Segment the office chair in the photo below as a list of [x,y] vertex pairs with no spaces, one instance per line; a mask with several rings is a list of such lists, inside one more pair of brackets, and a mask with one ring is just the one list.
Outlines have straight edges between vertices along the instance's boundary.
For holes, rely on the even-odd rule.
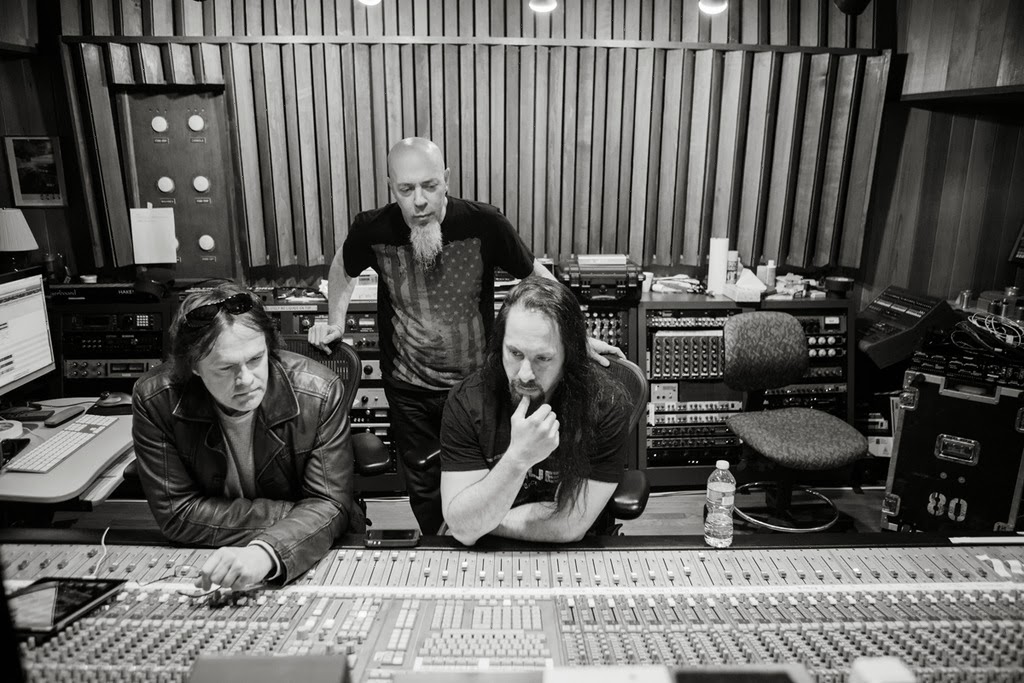
[[[724,383],[731,388],[746,392],[745,412],[726,418],[727,425],[748,447],[776,465],[777,481],[757,481],[738,486],[737,494],[764,490],[768,503],[767,514],[755,515],[736,506],[736,515],[751,525],[776,531],[802,533],[823,531],[833,526],[839,519],[838,509],[830,499],[816,490],[794,483],[799,471],[820,471],[844,467],[867,454],[867,440],[854,428],[839,418],[815,409],[800,407],[763,410],[765,390],[792,385],[805,375],[809,364],[806,334],[798,320],[788,313],[763,311],[739,314],[728,319],[724,329]],[[794,515],[792,496],[794,490],[800,490],[826,504],[831,516],[827,521],[811,520],[809,524],[800,524]]]
[[[650,486],[644,470],[627,469],[618,485],[592,529],[601,535],[619,535],[622,526],[614,520],[632,520],[638,518],[644,511],[649,498]],[[632,408],[629,414],[630,434],[638,426],[646,413],[648,400],[648,382],[642,370],[635,363],[613,356],[607,356],[611,363],[606,370],[623,384]],[[405,465],[425,472],[440,459],[439,443],[429,443],[407,452],[404,457]]]
[[[362,477],[376,476],[386,472],[390,464],[390,455],[386,446],[377,435],[367,432],[353,432],[351,434],[355,473]],[[342,404],[351,410],[358,390],[362,371],[362,363],[356,351],[350,346],[340,342],[331,345],[332,351],[330,358],[336,362],[331,364],[341,377],[343,383]],[[133,460],[125,469],[123,476],[126,489],[140,494],[136,497],[143,497],[137,466],[137,462]],[[356,491],[356,501],[365,513],[367,504]],[[314,350],[306,354],[316,360],[324,356],[319,351]],[[366,519],[367,526],[371,525],[370,519]]]

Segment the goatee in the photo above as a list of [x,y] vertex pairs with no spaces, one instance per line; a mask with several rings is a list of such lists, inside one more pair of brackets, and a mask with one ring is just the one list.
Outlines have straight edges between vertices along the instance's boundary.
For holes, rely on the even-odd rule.
[[410,242],[414,257],[418,264],[425,268],[433,267],[443,248],[443,243],[440,222],[432,221],[424,225],[410,227]]

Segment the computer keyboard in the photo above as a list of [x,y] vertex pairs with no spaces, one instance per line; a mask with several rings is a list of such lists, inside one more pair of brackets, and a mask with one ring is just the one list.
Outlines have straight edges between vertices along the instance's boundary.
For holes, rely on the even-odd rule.
[[61,428],[59,432],[37,446],[18,455],[11,459],[4,469],[8,471],[43,473],[50,471],[102,431],[117,421],[118,416],[107,416],[83,414]]

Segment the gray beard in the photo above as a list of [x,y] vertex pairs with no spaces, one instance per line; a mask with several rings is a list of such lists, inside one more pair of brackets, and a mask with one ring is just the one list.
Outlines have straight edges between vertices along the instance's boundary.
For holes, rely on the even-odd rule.
[[424,226],[417,226],[410,229],[410,242],[416,262],[424,268],[432,268],[442,250],[443,244],[440,222],[432,222]]

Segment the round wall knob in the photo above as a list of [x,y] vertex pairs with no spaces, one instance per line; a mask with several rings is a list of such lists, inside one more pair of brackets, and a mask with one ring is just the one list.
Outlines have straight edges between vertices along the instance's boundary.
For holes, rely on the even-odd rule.
[[151,121],[151,126],[154,132],[161,133],[165,132],[168,128],[168,123],[165,117],[161,116],[154,116]]
[[204,234],[199,238],[198,243],[199,247],[204,251],[211,251],[215,246],[215,240],[209,234]]
[[173,192],[175,188],[175,184],[173,180],[167,176],[163,176],[157,180],[157,186],[160,191],[164,193],[168,193]]
[[199,115],[191,115],[188,120],[188,126],[192,131],[197,132],[202,131],[205,127],[205,121],[203,117]]
[[207,192],[210,186],[210,182],[208,178],[200,175],[195,177],[192,182],[194,189],[198,192]]

